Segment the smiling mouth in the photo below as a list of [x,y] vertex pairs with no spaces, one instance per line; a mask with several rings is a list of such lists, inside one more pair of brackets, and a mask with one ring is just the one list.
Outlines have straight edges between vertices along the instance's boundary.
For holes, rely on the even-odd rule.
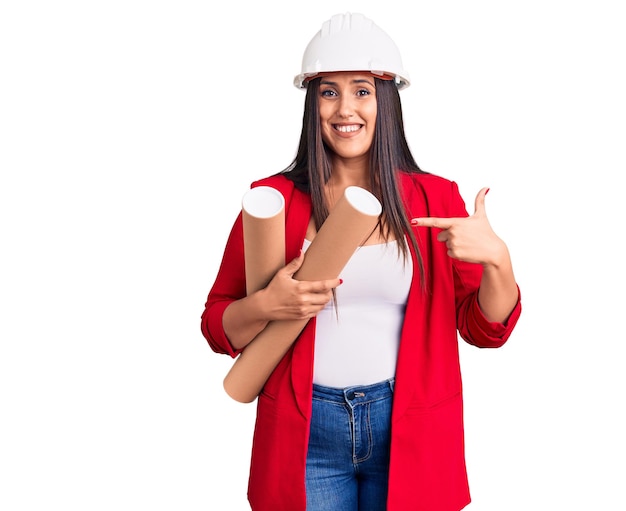
[[349,133],[358,131],[358,130],[363,126],[359,124],[355,124],[351,125],[333,125],[333,128],[338,131],[342,133]]

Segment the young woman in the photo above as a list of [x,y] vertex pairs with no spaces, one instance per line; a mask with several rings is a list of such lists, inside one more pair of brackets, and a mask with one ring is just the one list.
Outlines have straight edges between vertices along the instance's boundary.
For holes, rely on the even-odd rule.
[[[214,351],[236,357],[271,321],[309,319],[306,326],[268,378],[258,398],[248,495],[253,511],[458,511],[470,502],[464,455],[461,379],[457,336],[478,347],[500,347],[509,337],[521,312],[520,297],[506,244],[492,231],[485,210],[486,188],[477,193],[474,212],[470,217],[455,182],[419,169],[405,139],[399,90],[410,85],[396,46],[386,33],[361,14],[342,14],[329,19],[308,46],[295,84],[307,92],[298,154],[286,170],[251,184],[279,189],[286,201],[286,264],[264,289],[246,296],[241,215],[235,221],[220,268],[202,314],[202,331]],[[306,282],[292,278],[306,257],[306,250],[347,186],[361,186],[376,196],[383,207],[375,232],[356,250],[338,279]]]

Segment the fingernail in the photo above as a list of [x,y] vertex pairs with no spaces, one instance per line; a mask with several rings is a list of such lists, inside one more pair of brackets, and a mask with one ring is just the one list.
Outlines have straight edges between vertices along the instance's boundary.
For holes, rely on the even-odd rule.
[[486,196],[488,192],[489,192],[490,188],[487,188],[486,192],[485,193]]
[[340,279],[340,284],[339,282],[340,286],[343,282],[343,279]]
[[417,225],[418,223],[419,222],[415,219],[412,219],[410,223],[413,225]]

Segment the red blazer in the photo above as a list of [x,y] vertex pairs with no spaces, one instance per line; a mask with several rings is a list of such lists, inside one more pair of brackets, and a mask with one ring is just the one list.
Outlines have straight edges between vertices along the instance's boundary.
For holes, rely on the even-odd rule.
[[[418,227],[416,234],[424,262],[428,291],[424,294],[419,283],[419,272],[415,271],[407,304],[398,357],[392,416],[392,431],[388,502],[388,511],[459,511],[470,502],[464,451],[462,388],[458,349],[458,334],[468,343],[481,347],[500,347],[508,339],[521,312],[520,300],[505,324],[488,322],[476,302],[483,266],[451,259],[447,254],[447,247],[436,239],[437,229]],[[249,479],[248,498],[254,511],[305,511],[305,471],[312,397],[312,376],[315,326],[312,319],[271,375],[258,399]],[[214,352],[237,356],[222,328],[222,314],[229,303],[245,296],[245,281],[242,224],[240,214],[233,226],[215,282],[209,293],[201,321],[201,330]],[[434,175],[399,173],[399,179],[408,217],[460,217],[468,214],[455,183]],[[277,188],[286,199],[286,262],[296,257],[302,246],[311,213],[310,197],[294,187],[293,183],[279,174],[256,182],[252,186],[266,185]],[[416,256],[411,248],[414,267],[417,268]]]

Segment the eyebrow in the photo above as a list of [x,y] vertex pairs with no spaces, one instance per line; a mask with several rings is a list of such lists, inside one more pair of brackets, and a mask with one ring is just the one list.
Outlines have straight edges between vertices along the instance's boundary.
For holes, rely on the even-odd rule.
[[[351,84],[355,84],[366,83],[373,87],[375,86],[373,83],[366,79],[355,79],[350,82]],[[328,85],[337,86],[337,82],[330,81],[328,80],[322,79],[320,83],[322,85]]]

